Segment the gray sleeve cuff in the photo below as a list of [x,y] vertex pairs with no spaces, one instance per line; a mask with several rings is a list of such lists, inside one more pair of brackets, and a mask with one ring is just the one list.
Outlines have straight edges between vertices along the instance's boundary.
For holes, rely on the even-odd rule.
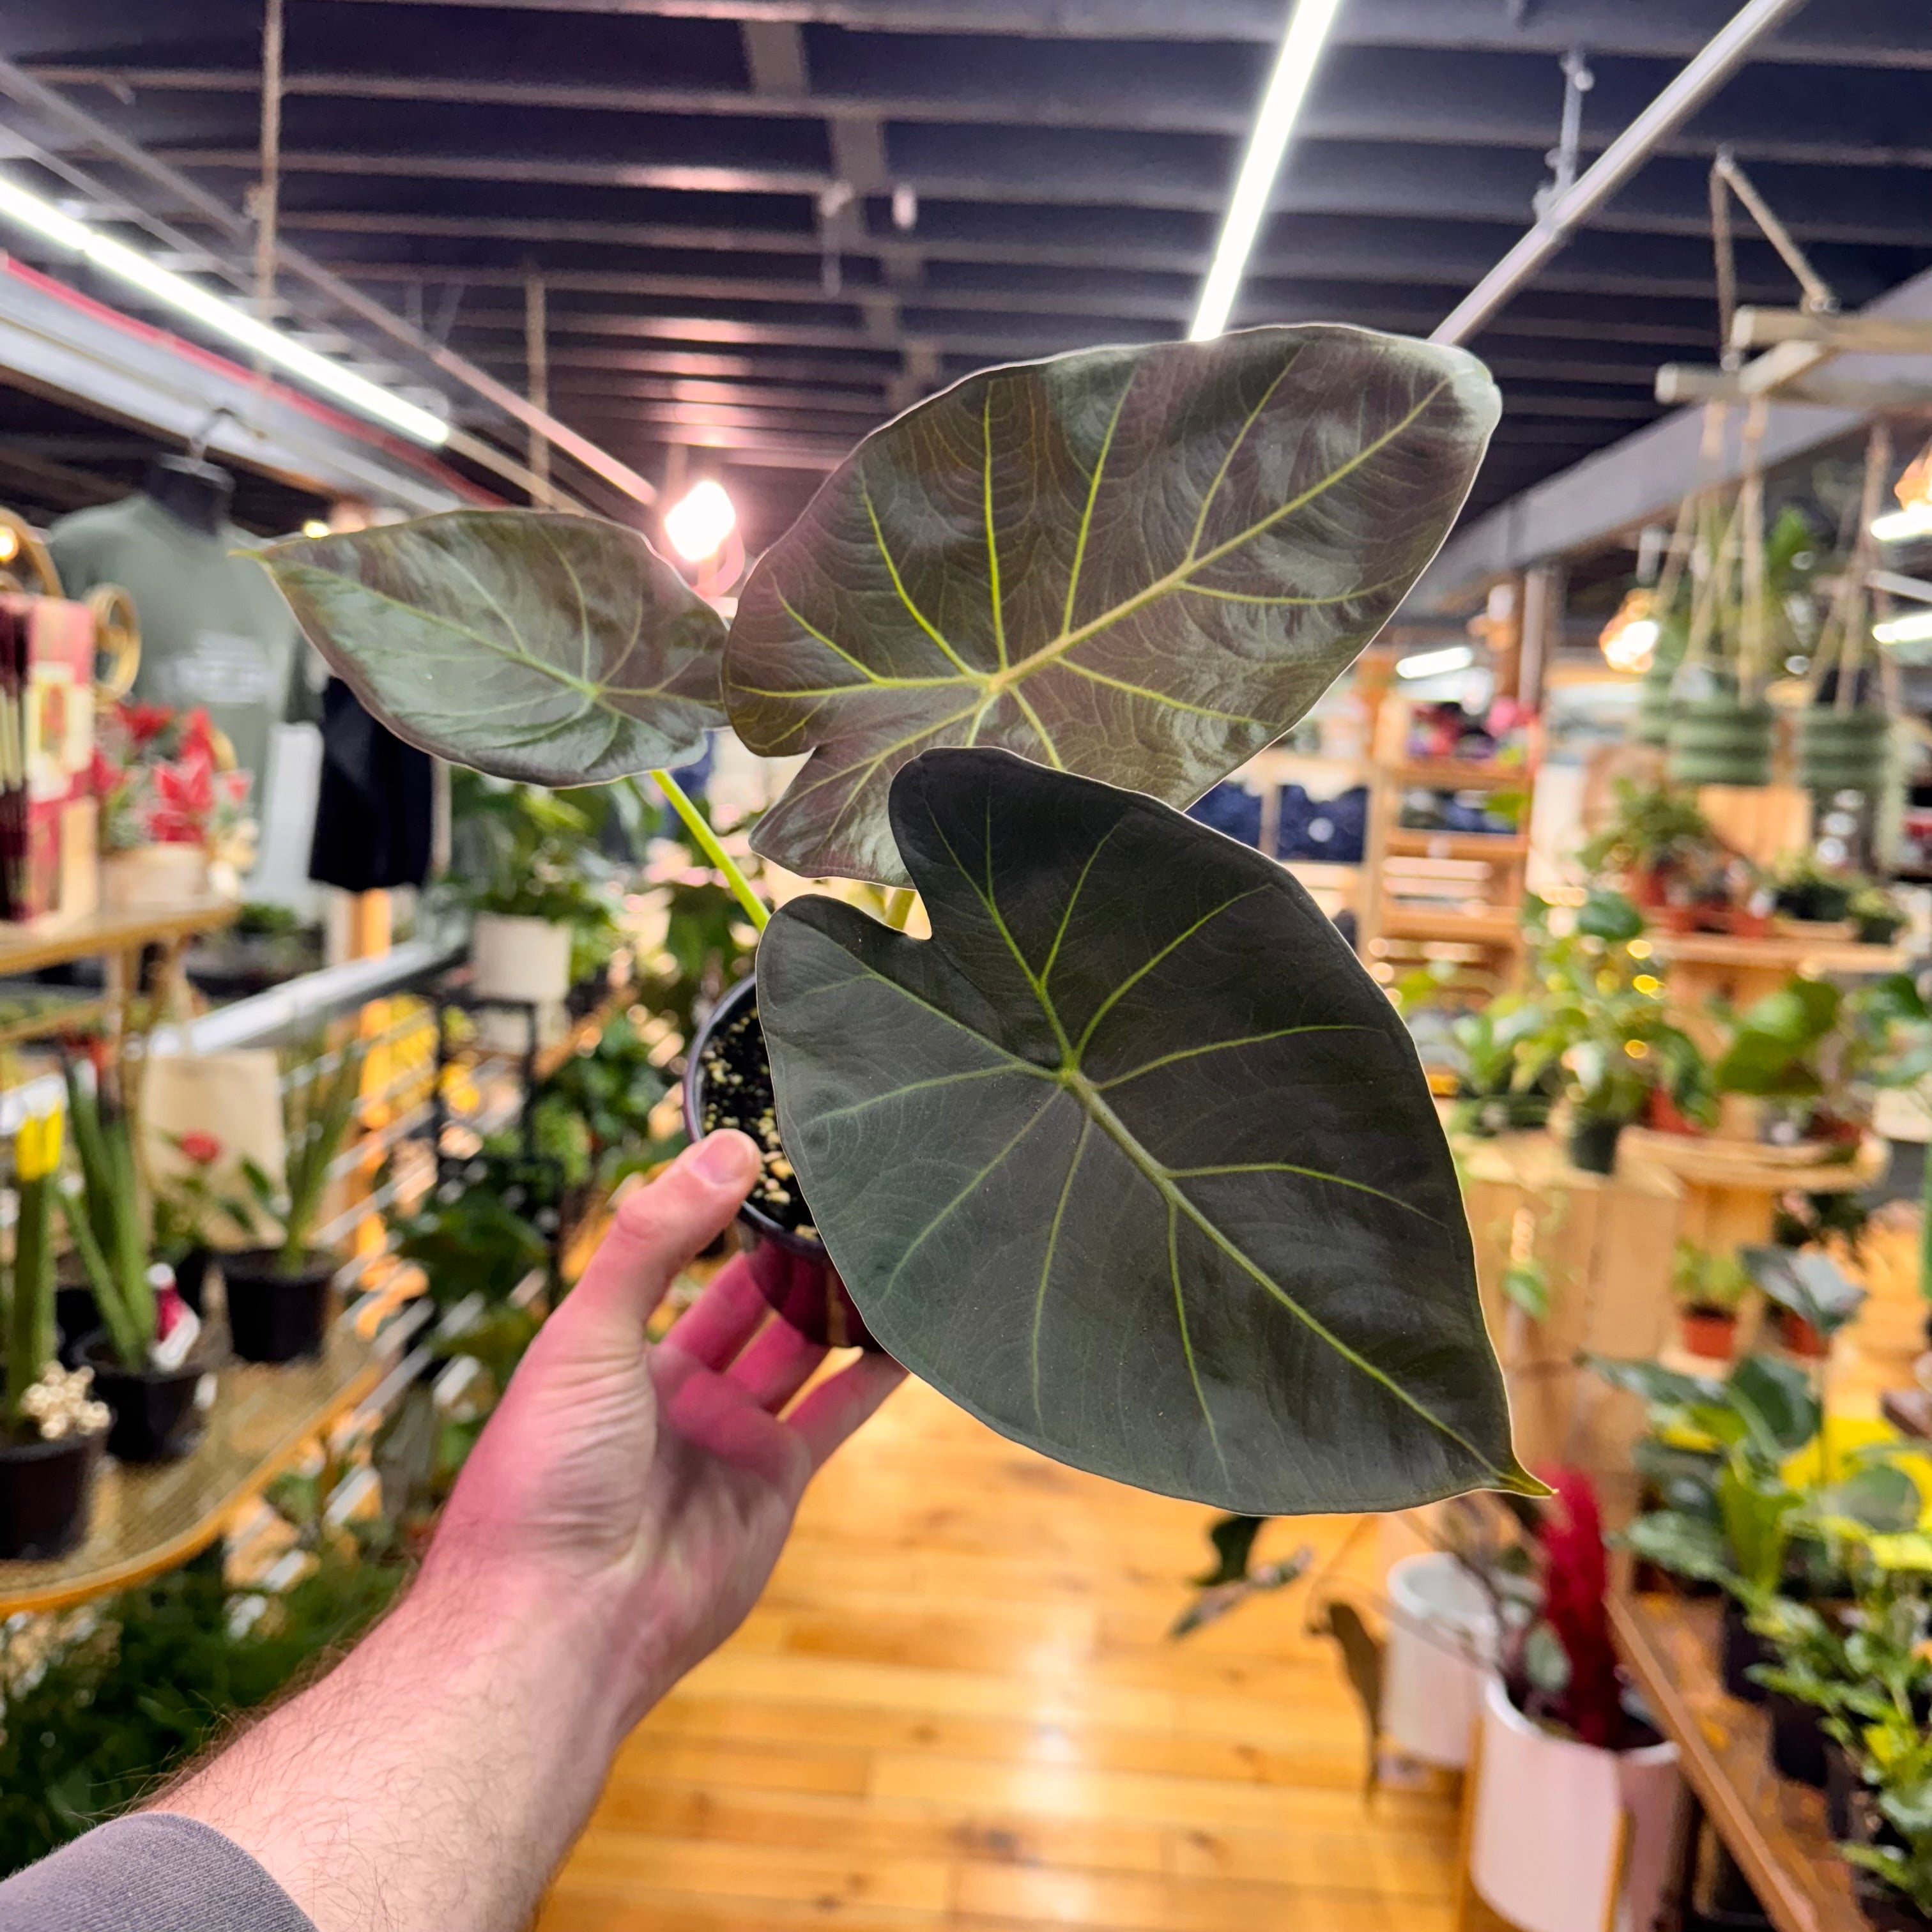
[[260,1864],[225,1836],[196,1820],[163,1812],[124,1816],[96,1828],[0,1884],[0,1932],[316,1932],[312,1923]]

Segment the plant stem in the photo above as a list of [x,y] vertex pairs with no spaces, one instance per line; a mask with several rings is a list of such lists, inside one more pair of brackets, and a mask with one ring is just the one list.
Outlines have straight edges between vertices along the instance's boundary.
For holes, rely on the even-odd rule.
[[757,929],[762,933],[769,922],[770,912],[722,844],[716,832],[668,771],[655,770],[649,774],[667,802],[672,806],[698,846],[722,874]]
[[884,922],[894,930],[903,932],[907,929],[913,909],[917,901],[917,893],[910,888],[895,888],[888,891],[884,911]]

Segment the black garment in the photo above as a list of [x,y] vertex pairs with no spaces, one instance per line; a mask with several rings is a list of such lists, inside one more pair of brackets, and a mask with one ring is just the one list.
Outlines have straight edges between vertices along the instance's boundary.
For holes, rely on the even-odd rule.
[[323,758],[310,870],[311,880],[354,892],[422,884],[428,874],[433,837],[432,762],[428,754],[404,742],[367,712],[346,683],[332,677],[323,696]]

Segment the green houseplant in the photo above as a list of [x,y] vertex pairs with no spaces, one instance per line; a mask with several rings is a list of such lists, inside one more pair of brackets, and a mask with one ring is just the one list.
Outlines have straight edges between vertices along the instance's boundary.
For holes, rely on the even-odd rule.
[[1616,781],[1613,815],[1578,850],[1578,862],[1593,878],[1612,873],[1622,878],[1630,899],[1641,907],[1654,908],[1664,903],[1665,882],[1675,871],[1686,866],[1704,864],[1720,849],[1719,840],[1691,794],[1666,784],[1648,784],[1625,777]]
[[83,1534],[102,1439],[110,1420],[108,1409],[89,1394],[92,1372],[84,1367],[64,1371],[56,1360],[52,1223],[62,1137],[62,1117],[58,1113],[24,1120],[15,1140],[13,1178],[20,1204],[8,1289],[4,1430],[0,1430],[0,1558],[47,1558],[64,1554]]
[[278,1190],[257,1164],[244,1162],[244,1170],[263,1214],[280,1229],[275,1246],[245,1250],[221,1257],[232,1342],[238,1355],[250,1361],[281,1363],[320,1353],[325,1339],[330,1290],[340,1258],[311,1246],[338,1154],[356,1118],[365,1053],[361,1042],[352,1042],[338,1054],[332,1067],[325,1058],[310,1064],[291,1095],[284,1186]]
[[66,1080],[75,1169],[73,1191],[61,1193],[66,1226],[102,1326],[79,1342],[78,1358],[113,1417],[106,1445],[117,1459],[136,1463],[171,1460],[191,1450],[200,1436],[202,1414],[196,1398],[208,1364],[199,1345],[200,1324],[177,1293],[171,1268],[156,1261],[138,1183],[133,1128],[110,1070],[98,1070],[92,1087],[70,1063]]
[[[269,550],[263,558],[314,642],[371,708],[413,742],[508,778],[580,786],[649,770],[763,933],[747,1054],[768,1054],[776,1136],[811,1218],[783,1232],[832,1268],[876,1340],[993,1426],[1059,1458],[1133,1483],[1255,1513],[1397,1506],[1474,1486],[1534,1487],[1515,1460],[1451,1162],[1412,1048],[1388,1003],[1304,892],[1277,866],[1176,810],[1293,724],[1382,625],[1441,541],[1467,490],[1498,406],[1486,372],[1462,352],[1334,326],[1257,329],[1211,342],[1096,351],[973,376],[866,439],[752,572],[730,632],[636,533],[586,520],[472,512]],[[922,943],[824,895],[767,911],[669,775],[727,719],[754,753],[811,755],[752,836],[757,853],[808,878],[838,874],[921,893],[934,938]]]
[[1712,1361],[1728,1362],[1735,1351],[1738,1310],[1752,1286],[1751,1276],[1738,1258],[1728,1253],[1708,1251],[1680,1238],[1673,1255],[1672,1289],[1678,1309],[1680,1337],[1686,1352]]

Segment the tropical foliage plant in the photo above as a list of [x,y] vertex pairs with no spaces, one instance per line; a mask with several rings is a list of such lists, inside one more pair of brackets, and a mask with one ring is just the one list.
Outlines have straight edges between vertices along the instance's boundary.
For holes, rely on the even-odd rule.
[[1331,326],[1258,329],[1213,342],[1096,351],[973,376],[865,440],[755,567],[724,627],[633,532],[584,519],[471,511],[272,549],[264,558],[312,639],[370,708],[416,743],[508,780],[580,786],[649,771],[760,928],[768,914],[669,774],[726,721],[755,754],[809,755],[752,837],[757,853],[794,872],[918,890],[934,936],[922,942],[823,894],[793,899],[769,922],[756,967],[782,1137],[829,1254],[880,1342],[977,1415],[1054,1456],[1126,1480],[1253,1512],[1397,1507],[1474,1486],[1534,1487],[1515,1460],[1452,1166],[1414,1053],[1388,1002],[1303,890],[1275,864],[1185,818],[1180,808],[1294,724],[1380,628],[1441,542],[1466,494],[1498,406],[1486,373],[1461,352]]

